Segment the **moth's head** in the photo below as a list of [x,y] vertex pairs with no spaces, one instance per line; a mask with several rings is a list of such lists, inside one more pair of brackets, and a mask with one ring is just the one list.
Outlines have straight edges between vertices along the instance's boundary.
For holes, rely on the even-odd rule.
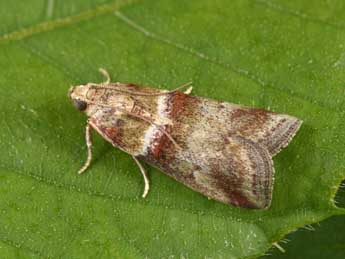
[[87,99],[87,94],[89,90],[89,86],[87,85],[80,85],[78,86],[71,86],[69,90],[68,94],[71,99],[74,106],[80,111],[84,111],[86,110],[88,106]]

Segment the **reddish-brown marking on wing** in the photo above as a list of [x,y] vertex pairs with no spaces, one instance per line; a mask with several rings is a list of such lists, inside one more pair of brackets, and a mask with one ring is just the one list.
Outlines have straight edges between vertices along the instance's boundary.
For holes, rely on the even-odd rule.
[[245,107],[232,111],[230,117],[232,132],[240,135],[253,141],[261,144],[268,149],[269,152],[272,156],[276,154],[289,143],[298,130],[302,122],[302,121],[292,116],[285,115],[272,112],[261,109],[253,109]]
[[228,192],[229,196],[231,196],[231,201],[233,205],[245,208],[257,208],[257,206],[251,202],[240,192],[236,190],[233,190]]
[[[100,134],[104,137],[114,145],[123,146],[122,137],[123,137],[123,133],[121,129],[121,127],[118,127],[115,125],[111,127],[106,127],[101,124],[97,119],[93,118],[91,119],[92,125],[97,131]],[[120,125],[121,125],[121,120],[117,123]]]
[[[217,185],[219,189],[219,192],[223,192],[226,197],[230,202],[232,204],[236,206],[244,207],[248,208],[252,208],[257,207],[253,203],[249,201],[245,195],[241,192],[241,187],[243,182],[243,178],[241,174],[235,175],[230,176],[225,174],[220,169],[215,166],[214,166],[212,172],[213,177],[217,181]],[[229,171],[233,170],[235,170],[231,168],[236,168],[236,163],[233,163],[236,161],[233,161],[229,163]],[[243,173],[246,171],[241,171],[239,172]],[[214,163],[214,165],[217,165],[217,163]]]
[[170,142],[170,141],[166,135],[161,133],[162,132],[157,132],[156,134],[151,141],[151,150],[152,154],[155,159],[160,159],[162,155],[162,151],[166,148],[168,142]]
[[[161,132],[157,132],[153,138],[151,142],[151,155],[155,159],[159,160],[161,159],[165,160],[167,157],[173,158],[172,154],[174,154],[175,147],[171,141],[166,135]],[[174,119],[182,110],[185,104],[186,99],[187,95],[183,93],[179,92],[176,92],[169,94],[167,99],[165,111],[169,119]],[[174,132],[172,131],[172,127],[168,125],[163,126],[164,130],[173,136],[174,136]],[[171,156],[165,156],[164,153],[169,153]]]
[[[185,94],[177,91],[166,95],[166,107],[164,111],[167,117],[173,121],[173,125],[166,125],[162,127],[166,132],[172,136],[179,146],[183,148],[183,140],[185,137],[180,129],[181,125],[179,118],[184,119],[188,117],[187,113],[193,112],[192,105],[194,97]],[[157,164],[161,169],[163,165],[167,165],[171,162],[174,163],[175,156],[177,151],[176,147],[166,135],[159,131],[152,139],[150,147],[146,156],[145,160],[150,162],[152,164]],[[169,170],[169,166],[166,166],[165,170]]]
[[167,112],[170,118],[175,118],[178,114],[183,108],[187,99],[189,96],[183,93],[179,92],[173,92],[175,93],[171,94],[168,100],[167,105]]
[[139,90],[143,87],[141,87],[136,84],[132,83],[127,83],[129,84],[124,85],[131,90]]
[[120,128],[113,127],[109,127],[107,128],[101,128],[101,129],[109,139],[111,139],[113,144],[120,146],[124,146],[123,142],[122,141],[123,134]]
[[271,112],[261,109],[236,109],[235,111],[231,113],[231,120],[235,126],[238,122],[242,126],[239,128],[244,134],[246,131],[250,131],[254,130],[262,125],[266,123],[269,116],[269,114],[273,114]]
[[122,136],[121,132],[118,128],[112,127],[105,127],[107,128],[102,128],[102,129],[108,137],[114,140],[118,139],[119,138]]

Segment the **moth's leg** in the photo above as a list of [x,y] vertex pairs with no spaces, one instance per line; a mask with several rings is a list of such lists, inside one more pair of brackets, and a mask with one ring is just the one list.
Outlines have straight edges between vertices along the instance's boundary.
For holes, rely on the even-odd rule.
[[192,91],[193,88],[192,83],[193,82],[189,82],[185,84],[177,88],[177,89],[182,88],[189,87],[184,91],[184,95],[185,94],[189,95]]
[[106,81],[101,84],[109,84],[111,80],[110,77],[109,73],[104,69],[103,68],[99,68],[99,72],[106,78]]
[[191,86],[185,91],[183,92],[188,95],[192,92],[193,87]]
[[144,168],[138,159],[134,156],[132,156],[132,157],[138,166],[143,176],[145,184],[144,192],[143,192],[142,196],[144,199],[147,195],[149,190],[149,182],[147,174]]
[[81,174],[87,170],[91,163],[92,157],[92,143],[91,132],[91,128],[89,123],[87,123],[85,134],[86,143],[88,150],[88,156],[86,161],[84,165],[78,172],[78,174]]

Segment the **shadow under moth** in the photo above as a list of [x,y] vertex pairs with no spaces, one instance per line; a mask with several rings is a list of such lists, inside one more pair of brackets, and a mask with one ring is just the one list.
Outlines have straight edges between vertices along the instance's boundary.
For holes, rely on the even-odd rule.
[[[269,207],[271,202],[274,177],[274,170],[272,157],[286,147],[301,126],[302,121],[292,116],[274,113],[266,110],[246,107],[238,105],[190,95],[191,90],[190,83],[171,91],[157,89],[124,83],[111,83],[107,71],[100,69],[107,80],[101,84],[92,83],[70,87],[69,95],[77,109],[86,113],[88,117],[86,129],[86,142],[88,149],[88,157],[84,166],[80,169],[79,173],[83,172],[90,166],[92,154],[91,127],[95,130],[106,140],[116,147],[131,155],[138,166],[144,178],[145,186],[143,197],[147,195],[149,188],[149,183],[147,175],[140,161],[146,162],[194,190],[221,202],[245,208],[263,209]],[[184,93],[182,88],[188,88]]]

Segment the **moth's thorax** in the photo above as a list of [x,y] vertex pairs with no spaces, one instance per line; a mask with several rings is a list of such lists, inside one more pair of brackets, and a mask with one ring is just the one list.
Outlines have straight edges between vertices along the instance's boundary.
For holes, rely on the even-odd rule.
[[84,111],[89,118],[90,124],[109,141],[118,147],[130,154],[139,155],[143,154],[152,144],[151,133],[158,136],[161,132],[160,127],[164,129],[172,123],[165,112],[168,98],[168,96],[163,95],[154,95],[158,92],[149,88],[139,87],[129,84],[118,84],[100,85],[89,84],[77,86],[70,90],[70,97],[74,100],[81,100],[87,103],[87,107]]
[[[144,107],[143,103],[140,99],[144,98],[130,96],[132,95],[121,90],[128,90],[125,84],[100,85],[90,84],[86,85],[81,85],[73,87],[70,91],[70,97],[74,100],[79,100],[83,101],[87,103],[87,107],[85,111],[88,117],[92,116],[98,111],[103,109],[106,110],[112,109],[115,115],[120,115],[126,113],[134,113],[139,114],[143,116],[152,117],[152,114]],[[115,87],[112,89],[108,87]],[[148,99],[147,97],[143,99]]]

